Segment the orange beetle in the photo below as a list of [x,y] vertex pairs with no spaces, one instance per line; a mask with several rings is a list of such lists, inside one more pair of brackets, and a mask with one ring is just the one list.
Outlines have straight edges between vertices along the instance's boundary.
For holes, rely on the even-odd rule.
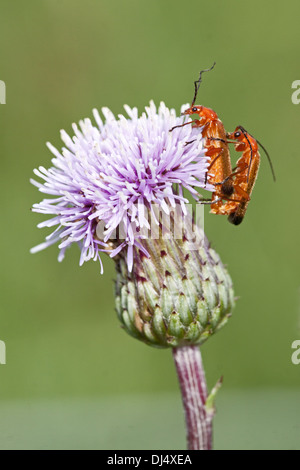
[[[210,157],[209,167],[207,173],[207,182],[215,186],[215,190],[210,201],[212,210],[217,211],[222,205],[222,199],[230,197],[234,191],[233,184],[231,163],[229,150],[227,142],[226,133],[223,124],[214,111],[201,105],[194,106],[201,81],[202,72],[210,71],[215,66],[215,62],[210,69],[202,70],[198,80],[194,82],[195,88],[195,93],[191,106],[182,113],[182,115],[190,115],[197,114],[200,118],[174,127],[169,131],[172,131],[176,128],[191,124],[195,127],[201,128],[202,134],[205,139],[206,155]],[[222,181],[222,185],[218,184]]]
[[234,190],[230,198],[227,198],[225,193],[222,197],[222,188],[225,182],[217,183],[221,188],[221,197],[228,200],[216,209],[212,208],[211,212],[217,214],[228,215],[228,220],[235,225],[239,225],[243,221],[254,185],[257,177],[260,163],[260,154],[258,150],[258,144],[262,147],[266,154],[270,165],[274,180],[275,182],[275,176],[272,164],[268,153],[261,143],[246,131],[242,126],[238,126],[233,133],[227,133],[226,137],[232,141],[226,143],[234,143],[236,151],[244,152],[237,162],[237,166],[229,177],[230,181],[234,176],[233,185]]

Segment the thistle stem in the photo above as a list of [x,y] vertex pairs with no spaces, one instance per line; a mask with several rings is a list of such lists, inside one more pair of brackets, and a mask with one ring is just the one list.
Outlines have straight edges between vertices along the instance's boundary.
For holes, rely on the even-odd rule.
[[187,444],[188,450],[212,450],[212,423],[213,413],[207,409],[205,405],[207,398],[207,389],[205,375],[203,367],[201,355],[199,347],[190,345],[192,346],[173,348],[173,354],[181,391],[186,423],[187,435]]

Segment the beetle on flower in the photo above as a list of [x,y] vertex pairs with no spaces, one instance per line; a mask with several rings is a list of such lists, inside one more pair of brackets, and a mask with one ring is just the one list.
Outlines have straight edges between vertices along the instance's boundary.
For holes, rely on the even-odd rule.
[[[53,167],[48,170],[42,167],[34,171],[37,176],[44,180],[44,184],[31,180],[42,192],[56,197],[33,205],[33,211],[54,216],[50,220],[40,223],[37,227],[50,227],[57,226],[56,230],[41,244],[30,251],[37,252],[59,241],[59,262],[64,258],[66,248],[76,241],[81,249],[80,266],[84,261],[100,259],[100,252],[110,250],[110,256],[114,258],[123,248],[127,249],[127,264],[132,270],[132,261],[133,245],[140,246],[137,228],[142,228],[148,224],[144,208],[151,208],[151,204],[157,204],[167,213],[171,204],[189,202],[183,196],[183,188],[188,189],[194,198],[198,198],[198,193],[195,188],[205,188],[205,176],[208,165],[201,133],[188,126],[171,135],[168,129],[182,122],[182,117],[176,117],[175,110],[170,110],[161,102],[158,112],[152,101],[139,118],[137,109],[124,106],[129,118],[119,115],[117,120],[108,108],[101,109],[105,118],[104,123],[95,109],[94,113],[96,128],[88,118],[80,122],[80,129],[73,123],[74,137],[69,137],[65,131],[61,131],[61,137],[65,145],[61,153],[49,143],[47,145],[56,158],[52,159]],[[117,228],[125,232],[124,240],[111,249],[108,243],[112,235]],[[103,221],[105,228],[103,241],[98,239],[96,233],[98,221]],[[185,141],[196,139],[192,145],[186,146]],[[174,189],[175,183],[179,187],[178,195]],[[207,184],[205,189],[212,190]]]
[[[220,382],[208,396],[199,348],[198,347],[227,322],[234,304],[232,282],[219,257],[211,247],[202,230],[186,210],[185,189],[196,200],[200,199],[198,188],[215,191],[214,186],[207,183],[207,172],[210,158],[206,156],[201,130],[188,126],[180,127],[170,134],[171,127],[182,125],[184,119],[161,103],[158,110],[152,101],[140,117],[136,108],[125,107],[128,117],[120,115],[116,119],[109,109],[103,107],[104,123],[98,112],[94,110],[95,126],[88,118],[80,122],[80,127],[73,125],[74,135],[71,139],[63,130],[60,134],[65,145],[61,153],[49,143],[49,148],[54,155],[52,169],[39,168],[34,172],[44,183],[32,181],[40,191],[53,197],[33,205],[33,211],[53,216],[49,220],[40,223],[38,227],[56,227],[43,243],[31,250],[36,252],[59,242],[59,261],[63,260],[67,247],[76,242],[81,249],[80,264],[91,259],[99,260],[103,271],[100,254],[106,251],[116,262],[115,302],[117,313],[124,330],[137,339],[155,347],[172,348],[181,388],[186,416],[189,449],[211,449],[212,435],[213,399]],[[179,211],[180,217],[195,226],[195,231],[201,243],[192,249],[185,231],[179,240],[170,229],[167,238],[163,236],[164,227],[161,214],[168,215],[174,227],[178,224],[173,215]],[[149,229],[149,214],[158,227],[159,237],[146,236],[144,228]],[[157,206],[161,213],[157,217]]]

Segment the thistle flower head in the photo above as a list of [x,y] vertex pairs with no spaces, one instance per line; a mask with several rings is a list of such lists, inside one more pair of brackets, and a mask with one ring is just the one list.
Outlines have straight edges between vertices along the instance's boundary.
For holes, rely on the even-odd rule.
[[[197,240],[197,245],[192,248],[189,240],[185,235],[180,239],[165,237],[154,239],[143,240],[143,245],[149,253],[149,257],[143,255],[141,251],[134,246],[134,272],[129,272],[127,264],[121,255],[117,261],[116,298],[116,307],[117,313],[123,327],[127,333],[149,345],[157,347],[174,347],[201,344],[222,327],[226,324],[234,306],[234,296],[231,278],[216,252],[211,247],[200,226],[193,225]],[[190,217],[182,215],[185,220]]]
[[[39,191],[52,196],[33,206],[33,211],[53,216],[48,220],[41,223],[37,227],[56,227],[44,242],[30,251],[35,252],[59,242],[59,262],[63,259],[67,248],[73,243],[77,243],[81,249],[80,264],[90,259],[100,260],[100,253],[107,250],[112,258],[122,251],[126,251],[126,262],[130,272],[132,268],[134,248],[144,249],[141,243],[143,238],[142,229],[149,226],[147,215],[152,204],[156,204],[167,214],[170,207],[187,202],[183,194],[183,189],[187,189],[194,198],[198,198],[197,188],[214,189],[204,181],[208,163],[201,133],[198,129],[187,126],[168,132],[172,127],[183,123],[183,117],[176,117],[175,110],[170,110],[161,102],[158,111],[152,101],[140,117],[136,108],[124,107],[128,117],[120,115],[116,118],[108,108],[102,108],[104,122],[94,109],[95,125],[88,119],[81,121],[79,127],[73,123],[74,136],[70,137],[65,131],[61,131],[61,137],[65,145],[60,152],[48,142],[48,147],[54,155],[52,162],[53,166],[48,170],[43,167],[34,170],[35,175],[43,179],[43,183],[32,181]],[[104,227],[100,235],[99,226]]]

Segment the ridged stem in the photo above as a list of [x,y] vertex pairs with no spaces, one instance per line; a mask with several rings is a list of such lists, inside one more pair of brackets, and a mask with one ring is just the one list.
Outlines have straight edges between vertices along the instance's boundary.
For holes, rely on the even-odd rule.
[[198,346],[186,346],[184,347],[173,348],[173,355],[175,363],[181,391],[186,423],[187,435],[187,442],[188,450],[212,450],[212,421],[213,415],[205,406],[207,398],[207,388],[200,350]]

